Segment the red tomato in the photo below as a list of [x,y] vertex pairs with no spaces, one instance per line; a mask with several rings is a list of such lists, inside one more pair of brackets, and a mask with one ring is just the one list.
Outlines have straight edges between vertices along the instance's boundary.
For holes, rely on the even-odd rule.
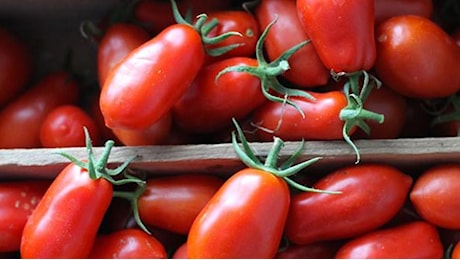
[[37,84],[3,108],[0,112],[0,148],[36,148],[41,146],[40,139],[40,131],[41,125],[47,114],[54,108],[60,105],[77,103],[79,93],[79,85],[67,72],[57,72],[51,74],[40,80]]
[[48,188],[51,182],[43,180],[32,180],[30,181],[1,181],[0,186],[0,252],[8,252],[19,251],[23,229],[28,219]]
[[228,72],[224,74],[216,81],[216,76],[224,69],[230,66],[250,66],[257,67],[258,63],[255,59],[244,57],[235,57],[216,62],[203,67],[189,88],[174,106],[173,111],[174,122],[182,129],[187,132],[194,133],[212,133],[232,125],[232,118],[241,119],[247,116],[259,106],[264,103],[266,99],[261,89],[261,82],[259,78],[248,73],[242,72]]
[[155,259],[165,259],[167,256],[164,246],[154,237],[139,229],[126,229],[103,235],[99,235],[89,256],[90,259],[142,259],[146,258]]
[[149,34],[139,26],[133,24],[123,23],[116,23],[109,27],[98,44],[97,58],[98,66],[97,65],[98,72],[98,76],[100,87],[102,87],[107,76],[112,68],[128,54],[150,38]]
[[174,259],[186,259],[188,258],[187,243],[184,243],[178,247],[174,252],[171,258]]
[[[290,48],[300,43],[309,39],[302,26],[298,17],[295,0],[284,1],[274,0],[262,0],[257,6],[255,10],[256,17],[261,28],[266,28],[270,23],[276,19],[276,23],[271,27],[264,44],[265,50],[269,60],[273,61]],[[289,58],[289,65],[290,69],[283,74],[283,77],[292,83],[300,87],[314,87],[326,84],[329,78],[329,72],[324,66],[312,44],[308,44],[300,49]]]
[[325,190],[340,191],[342,194],[328,194],[303,192],[293,196],[286,226],[286,237],[295,244],[308,244],[314,242],[348,238],[368,232],[381,226],[386,223],[396,215],[405,201],[412,183],[412,178],[395,168],[381,164],[361,164],[342,168],[330,173],[315,183],[314,188]]
[[298,0],[296,2],[299,18],[305,30],[322,61],[328,69],[337,72],[345,72],[349,73],[371,69],[374,65],[376,57],[376,51],[374,35],[374,0],[359,0],[354,1],[338,0]]
[[166,142],[165,140],[169,134],[172,126],[172,114],[168,112],[159,119],[159,120],[150,126],[144,129],[140,130],[136,130],[117,128],[113,128],[112,130],[114,134],[121,143],[127,146],[137,146],[148,145],[163,144]]
[[109,128],[144,129],[152,125],[168,112],[190,85],[204,62],[205,53],[200,35],[192,26],[181,24],[176,24],[167,28],[155,37],[138,47],[124,58],[109,74],[102,89],[100,97],[100,107],[106,124]]
[[187,234],[193,221],[200,211],[211,198],[224,182],[221,178],[212,175],[192,174],[181,175],[160,177],[154,177],[148,180],[146,190],[138,200],[139,214],[144,223],[181,234]]
[[453,248],[453,249],[450,256],[451,259],[460,259],[460,241],[458,242],[457,242]]
[[460,164],[447,164],[433,167],[422,173],[416,180],[410,194],[410,198],[416,210],[421,217],[427,221],[437,226],[449,229],[460,229],[460,202],[458,198],[460,195]]
[[320,242],[312,243],[304,245],[299,245],[291,244],[287,246],[287,248],[281,250],[276,254],[275,258],[278,259],[330,259],[334,258],[335,254],[343,243],[342,241],[326,241],[324,242]]
[[18,95],[25,86],[29,79],[32,69],[32,58],[29,51],[28,46],[12,33],[3,28],[0,28],[0,68],[1,72],[0,77],[0,84],[1,88],[0,95],[0,107],[2,107]]
[[88,171],[70,162],[58,175],[51,184],[27,222],[23,231],[20,250],[22,258],[87,258],[93,246],[99,227],[112,199],[113,191],[112,184],[103,178],[97,179],[93,179],[89,176]]
[[306,114],[304,118],[294,107],[282,103],[274,102],[267,102],[255,111],[253,117],[253,123],[259,128],[257,134],[260,141],[268,141],[273,140],[273,136],[277,136],[286,141],[298,141],[303,139],[310,140],[337,140],[342,138],[342,131],[344,123],[339,116],[341,111],[347,104],[347,99],[342,91],[331,91],[322,93],[309,92],[316,99],[312,101],[301,97],[293,97],[289,98]]
[[187,241],[188,258],[274,258],[281,240],[286,219],[288,212],[290,199],[289,188],[283,179],[264,171],[247,168],[236,173],[229,178],[206,205],[192,224]]
[[417,98],[439,98],[452,95],[460,89],[460,75],[459,71],[460,63],[460,50],[451,36],[448,35],[443,29],[427,18],[413,15],[405,15],[394,17],[387,20],[378,27],[376,33],[377,51],[378,55],[375,68],[377,74],[384,84],[405,96]]
[[335,258],[352,258],[371,259],[384,258],[389,259],[393,258],[406,259],[427,259],[431,258],[440,259],[443,255],[443,247],[437,230],[434,226],[422,221],[417,221],[391,228],[374,231],[355,238],[343,245],[336,254]]
[[375,20],[376,26],[389,18],[401,15],[405,15],[409,14],[416,15],[428,18],[431,18],[433,11],[433,4],[432,0],[375,0]]
[[85,138],[84,127],[86,127],[92,140],[96,143],[99,143],[99,131],[93,118],[80,107],[76,105],[63,105],[55,108],[48,113],[43,121],[40,131],[40,141],[42,146],[50,148],[57,147],[85,147]]

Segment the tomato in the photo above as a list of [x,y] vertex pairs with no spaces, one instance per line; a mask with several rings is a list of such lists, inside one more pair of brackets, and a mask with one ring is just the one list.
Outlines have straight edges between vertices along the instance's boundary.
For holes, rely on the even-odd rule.
[[295,244],[308,244],[314,242],[348,238],[368,232],[383,225],[395,216],[406,200],[412,183],[412,177],[389,165],[367,163],[340,168],[328,174],[315,183],[314,187],[318,189],[340,191],[340,194],[306,193],[308,192],[299,193],[293,196],[286,226],[286,237]]
[[112,233],[98,236],[90,254],[89,253],[89,258],[102,259],[114,258],[121,259],[135,259],[142,258],[165,259],[167,255],[164,246],[154,237],[139,229],[126,229],[118,231]]
[[60,105],[67,104],[76,104],[79,94],[79,84],[66,72],[60,71],[47,75],[37,83],[20,96],[10,103],[0,111],[0,148],[36,148],[41,146],[40,139],[40,127],[47,114],[54,108]]
[[188,258],[187,245],[187,243],[184,243],[178,247],[174,252],[171,258],[174,259],[184,259]]
[[401,15],[405,15],[409,14],[416,15],[428,18],[431,18],[434,10],[433,1],[431,0],[375,0],[375,20],[376,26],[389,18]]
[[343,0],[297,0],[296,3],[299,18],[306,33],[310,38],[319,56],[327,69],[331,70],[336,73],[343,72],[349,73],[371,69],[374,65],[376,57],[376,51],[374,35],[374,0],[347,1]]
[[97,143],[99,142],[99,131],[93,118],[80,107],[76,105],[63,105],[55,108],[48,113],[42,123],[40,130],[40,141],[42,146],[50,148],[57,147],[85,147],[85,136],[83,128],[87,128],[92,139]]
[[270,173],[261,170],[246,168],[236,173],[230,177],[210,200],[196,218],[191,227],[187,241],[188,258],[274,258],[281,240],[290,202],[289,189],[284,180]]
[[334,258],[335,254],[343,243],[342,241],[326,241],[324,242],[319,242],[303,245],[289,244],[285,249],[279,250],[275,257],[277,259],[330,259]]
[[[257,6],[255,10],[255,15],[261,28],[265,28],[270,23],[276,19],[276,23],[271,28],[264,43],[266,54],[269,60],[273,61],[290,48],[300,43],[309,39],[303,28],[297,15],[296,3],[295,0],[284,1],[272,0],[262,0]],[[286,71],[283,75],[285,79],[299,87],[314,87],[326,84],[329,78],[329,72],[324,66],[312,44],[308,44],[293,54],[289,61],[289,65],[290,69]]]
[[458,242],[457,242],[453,248],[452,252],[451,253],[450,258],[455,259],[459,259],[460,257],[460,241]]
[[245,57],[235,57],[216,62],[203,67],[191,85],[174,106],[173,111],[174,122],[182,129],[187,132],[194,133],[212,133],[232,125],[232,118],[241,119],[247,116],[259,106],[267,101],[261,89],[261,82],[259,78],[248,73],[242,72],[228,72],[224,74],[216,80],[216,76],[224,69],[230,66],[259,66],[256,59]]
[[114,134],[121,143],[128,146],[138,146],[147,145],[164,144],[166,138],[169,134],[172,126],[172,114],[168,112],[159,119],[159,120],[150,126],[144,129],[140,130],[135,130],[119,128],[113,128],[112,130]]
[[453,32],[452,36],[455,40],[457,45],[460,47],[460,27],[458,28]]
[[18,181],[7,181],[3,180],[0,184],[0,252],[8,252],[19,251],[22,233],[24,227],[28,219],[46,191],[50,184],[50,181],[42,180]]
[[146,190],[138,200],[139,213],[142,220],[148,225],[157,227],[177,233],[182,234],[187,234],[193,221],[200,211],[224,182],[221,178],[212,175],[196,174],[185,174],[183,175],[157,177],[153,177],[148,180]]
[[0,69],[2,72],[0,76],[0,84],[1,88],[0,95],[0,107],[2,107],[17,96],[24,88],[29,81],[32,70],[32,59],[29,48],[24,42],[11,32],[4,28],[0,28]]
[[143,29],[137,25],[125,23],[115,23],[109,27],[98,44],[97,57],[98,80],[101,88],[104,84],[104,82],[111,69],[123,58],[133,50],[145,42],[150,39],[150,35]]
[[335,258],[366,258],[370,259],[383,258],[398,258],[421,259],[436,258],[438,259],[443,257],[443,247],[439,238],[438,232],[434,226],[422,221],[417,221],[391,228],[374,231],[355,238],[343,245],[336,254]]
[[424,107],[423,100],[415,98],[406,98],[406,103],[405,122],[404,126],[400,135],[401,138],[408,138],[425,137],[429,136],[430,122],[432,118],[430,114],[426,110]]
[[437,226],[450,229],[460,229],[460,203],[457,198],[460,191],[460,165],[456,164],[446,164],[432,167],[421,174],[415,182],[411,192],[410,193],[410,198],[416,210],[421,217],[427,221]]
[[388,19],[378,27],[376,31],[377,53],[378,53],[375,68],[377,74],[384,84],[401,94],[409,97],[420,98],[439,98],[448,96],[453,94],[460,89],[460,75],[458,71],[460,60],[460,50],[451,36],[448,35],[443,29],[427,18],[413,15],[404,15]]

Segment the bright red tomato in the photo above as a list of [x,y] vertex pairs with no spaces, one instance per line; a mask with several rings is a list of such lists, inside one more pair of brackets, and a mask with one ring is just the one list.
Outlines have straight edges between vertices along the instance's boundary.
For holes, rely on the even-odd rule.
[[379,230],[367,233],[357,237],[344,244],[339,250],[334,258],[343,258],[347,259],[351,258],[370,259],[384,258],[389,259],[399,258],[400,259],[427,259],[431,258],[438,259],[442,258],[444,249],[440,240],[438,232],[435,226],[421,221],[417,221],[386,229]]
[[203,67],[189,88],[173,107],[173,112],[174,122],[182,129],[187,132],[194,133],[212,133],[232,125],[232,118],[241,119],[247,116],[259,106],[267,101],[261,89],[261,82],[259,78],[248,73],[242,72],[228,72],[224,74],[216,81],[216,76],[224,69],[230,66],[248,66],[257,67],[258,63],[256,59],[245,57],[235,57],[216,62]]
[[42,79],[34,86],[10,103],[0,111],[0,148],[36,148],[41,146],[40,139],[40,131],[41,125],[47,114],[54,108],[60,105],[67,104],[76,104],[79,94],[79,84],[66,72],[57,72],[46,76]]
[[32,69],[32,58],[28,46],[12,33],[4,28],[0,28],[0,70],[2,71],[0,75],[0,84],[1,88],[0,95],[0,107],[2,107],[18,95],[25,86],[29,79]]
[[98,67],[97,65],[98,72],[98,76],[100,87],[102,87],[107,76],[112,68],[128,54],[143,43],[149,40],[150,36],[147,32],[137,25],[125,23],[116,23],[109,27],[98,44],[97,59]]
[[378,55],[375,68],[378,76],[384,84],[403,95],[416,98],[439,98],[452,95],[460,89],[460,75],[459,71],[460,63],[460,50],[451,36],[448,35],[443,29],[427,18],[413,15],[404,15],[388,19],[377,28],[376,33],[377,51]]
[[348,238],[368,232],[381,226],[386,223],[397,214],[407,198],[412,182],[412,178],[395,168],[381,164],[361,164],[341,168],[328,174],[315,183],[314,188],[342,192],[338,194],[311,193],[307,192],[299,193],[293,196],[286,226],[286,237],[295,244],[308,244],[314,242]]
[[428,18],[432,17],[434,5],[432,0],[375,0],[375,20],[376,26],[389,18],[401,15],[405,15],[409,14],[416,15]]
[[95,179],[90,178],[88,171],[70,162],[58,175],[51,184],[25,225],[22,236],[20,252],[22,258],[87,258],[93,246],[99,227],[112,199],[113,191],[112,184],[103,178]]
[[236,173],[229,178],[206,205],[192,224],[187,241],[188,258],[274,258],[280,243],[289,207],[290,198],[289,189],[284,180],[270,173],[256,169],[246,168]]
[[167,256],[164,246],[154,237],[139,229],[123,229],[125,230],[116,231],[112,233],[98,236],[90,254],[89,253],[89,258],[94,259],[143,259],[147,258],[152,259],[165,259]]
[[410,198],[416,210],[421,217],[427,221],[437,226],[449,229],[460,229],[460,202],[458,198],[460,195],[460,164],[447,164],[433,167],[422,173],[416,180],[410,194]]
[[153,38],[140,46],[125,57],[109,74],[102,89],[100,97],[100,106],[106,125],[110,128],[145,129],[156,122],[169,111],[190,85],[204,62],[205,53],[200,35],[192,26],[181,24],[176,24],[169,27]]
[[200,174],[188,174],[182,175],[149,178],[147,182],[146,191],[138,198],[139,214],[145,224],[182,234],[188,234],[192,223],[200,211],[222,185],[224,181],[217,176]]
[[[284,1],[274,0],[262,0],[257,6],[255,10],[255,15],[261,28],[266,28],[270,23],[276,19],[276,23],[271,27],[266,39],[264,45],[268,60],[273,61],[290,48],[304,41],[309,40],[309,36],[305,32],[298,17],[295,0]],[[299,87],[314,87],[326,84],[330,76],[328,71],[319,58],[313,44],[308,44],[300,49],[288,59],[290,69],[282,75],[286,79]]]
[[32,180],[30,181],[1,181],[0,186],[0,252],[8,252],[19,251],[23,229],[28,219],[52,181],[40,180]]
[[55,108],[48,113],[43,121],[40,130],[40,141],[42,146],[50,148],[57,147],[85,147],[85,138],[84,127],[86,127],[92,140],[96,143],[99,143],[99,130],[93,118],[80,107],[76,105],[63,105]]
[[458,242],[457,242],[453,248],[453,249],[450,256],[453,259],[460,259],[460,241]]
[[328,69],[337,73],[342,72],[350,73],[365,70],[371,69],[374,65],[376,57],[376,51],[374,35],[374,0],[357,0],[353,1],[341,0],[298,0],[296,2],[299,18],[305,30],[322,61]]

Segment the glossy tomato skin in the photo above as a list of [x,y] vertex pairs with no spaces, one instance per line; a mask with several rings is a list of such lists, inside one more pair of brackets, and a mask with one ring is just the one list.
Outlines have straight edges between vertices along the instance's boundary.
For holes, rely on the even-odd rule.
[[[269,60],[273,61],[290,48],[304,41],[309,40],[309,36],[305,32],[298,17],[295,0],[280,1],[276,0],[262,0],[257,6],[255,10],[255,15],[258,21],[260,28],[265,28],[276,19],[276,23],[271,27],[264,44],[265,51]],[[320,86],[326,84],[330,76],[329,71],[324,65],[317,54],[313,44],[310,43],[300,49],[288,60],[290,68],[282,75],[285,79],[301,88],[314,87]]]
[[176,24],[167,28],[157,35],[128,54],[109,74],[102,89],[100,97],[100,107],[107,126],[111,128],[144,129],[153,124],[168,112],[190,85],[203,64],[205,55],[200,35],[190,25]]
[[139,26],[127,23],[116,23],[109,27],[98,44],[97,57],[98,80],[101,88],[102,87],[107,76],[112,68],[128,54],[133,50],[148,40],[150,37],[149,33]]
[[112,199],[113,191],[112,184],[104,179],[92,180],[85,169],[71,163],[61,171],[51,184],[25,225],[22,237],[20,250],[22,258],[87,258],[93,246],[99,227]]
[[401,15],[409,15],[407,14],[422,16],[422,17],[431,18],[433,11],[434,6],[432,0],[375,0],[375,20],[376,26],[389,18]]
[[0,111],[0,148],[36,148],[41,146],[40,139],[40,128],[42,123],[49,111],[60,105],[67,104],[74,104],[78,101],[79,93],[79,84],[66,72],[55,72],[46,76],[33,86],[27,91],[10,103]]
[[340,191],[342,194],[327,194],[303,192],[293,196],[286,226],[286,237],[295,244],[306,244],[314,242],[324,241],[348,238],[368,232],[381,226],[386,223],[396,215],[406,200],[412,183],[412,178],[395,168],[381,164],[361,164],[341,168],[328,174],[313,185],[318,189],[334,191]]
[[198,74],[191,85],[174,106],[173,113],[174,122],[183,130],[190,133],[212,133],[232,125],[232,118],[241,119],[247,116],[259,106],[267,101],[262,92],[260,79],[248,73],[242,72],[229,72],[224,74],[216,81],[216,77],[218,73],[227,67],[232,66],[258,66],[256,59],[245,57],[234,57],[215,62],[204,67]]
[[182,175],[159,177],[154,177],[148,180],[146,190],[138,200],[139,209],[139,213],[144,223],[153,226],[181,234],[188,234],[193,221],[201,210],[222,185],[224,180],[216,176],[201,174],[188,174]]
[[91,252],[88,258],[95,259],[147,259],[145,258],[154,259],[165,259],[167,256],[164,246],[154,237],[139,229],[131,228],[121,230],[108,234],[102,234],[98,236]]
[[422,173],[416,180],[410,194],[410,199],[419,215],[425,220],[437,226],[449,229],[460,229],[460,203],[458,199],[460,192],[460,164],[445,164],[443,165],[435,166]]
[[48,113],[42,123],[40,130],[40,140],[42,147],[52,148],[57,147],[85,147],[85,138],[84,127],[86,127],[90,136],[92,141],[99,144],[99,130],[93,118],[85,111],[80,107],[76,105],[63,105],[55,108]]
[[428,223],[421,221],[416,221],[387,229],[378,230],[356,237],[343,245],[336,254],[335,258],[348,258],[375,259],[380,258],[429,259],[431,258],[438,259],[442,258],[444,250],[436,227]]
[[371,69],[374,65],[376,57],[376,51],[374,35],[374,0],[361,0],[357,1],[335,0],[297,0],[296,4],[299,18],[303,26],[305,31],[312,41],[312,43],[326,68],[335,72],[353,72]]
[[255,111],[252,119],[253,123],[260,128],[257,132],[257,138],[261,141],[268,141],[272,140],[274,135],[286,141],[313,140],[337,140],[343,138],[342,131],[344,123],[339,116],[340,112],[347,104],[347,100],[345,94],[341,91],[331,91],[323,93],[309,92],[315,99],[314,101],[301,97],[290,97],[290,99],[298,105],[305,115],[305,118],[292,106],[276,102],[269,102],[260,107]]
[[460,54],[460,50],[451,36],[450,36],[440,27],[430,20],[423,17],[412,15],[403,15],[388,19],[376,28],[377,58],[375,69],[380,80],[386,85],[402,95],[415,98],[439,98],[449,96],[453,94],[460,89],[460,76],[459,72]]
[[0,107],[2,107],[17,96],[29,81],[32,69],[32,58],[28,46],[18,38],[11,32],[4,28],[0,28],[0,69],[2,72],[0,75],[0,84],[1,88],[0,95]]
[[44,180],[33,180],[29,181],[3,181],[0,185],[0,252],[8,252],[19,251],[22,233],[24,227],[28,219],[46,191],[51,182]]
[[205,206],[193,223],[187,239],[188,258],[274,258],[280,243],[289,207],[290,198],[289,189],[284,180],[266,172],[250,168],[246,168],[236,173],[229,178]]

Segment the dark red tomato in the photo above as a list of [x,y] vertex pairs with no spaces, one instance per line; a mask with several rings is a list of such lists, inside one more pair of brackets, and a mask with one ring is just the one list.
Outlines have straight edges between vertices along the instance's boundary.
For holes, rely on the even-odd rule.
[[52,181],[32,180],[30,181],[1,181],[0,186],[0,252],[8,252],[19,251],[23,229],[28,219]]
[[257,133],[259,141],[268,141],[273,140],[273,136],[279,136],[283,141],[314,140],[338,140],[343,138],[342,131],[344,123],[339,116],[340,112],[347,104],[347,99],[345,95],[342,91],[332,91],[323,93],[308,92],[316,99],[314,101],[301,97],[289,97],[304,112],[305,116],[303,119],[299,111],[292,106],[276,102],[267,102],[255,111],[253,117],[253,122],[259,129]]
[[99,93],[94,94],[96,95],[92,95],[88,97],[88,102],[84,105],[85,110],[89,112],[89,114],[94,120],[98,128],[98,130],[100,134],[99,143],[95,143],[93,139],[93,145],[96,146],[103,145],[107,140],[111,140],[115,141],[116,144],[120,144],[120,142],[114,134],[112,130],[105,125],[104,119],[100,109],[99,102]]
[[303,192],[293,196],[286,226],[286,237],[295,244],[308,244],[314,242],[348,238],[368,232],[381,226],[386,223],[396,215],[406,200],[412,183],[412,177],[390,166],[381,164],[361,164],[341,168],[328,174],[315,183],[314,188],[333,191],[340,191],[342,194],[327,194]]
[[94,244],[99,227],[106,212],[110,204],[113,194],[113,188],[111,183],[104,179],[91,179],[87,170],[70,162],[58,175],[51,184],[25,225],[22,236],[20,252],[22,258],[87,258]]
[[[264,45],[268,60],[273,61],[290,48],[304,41],[309,40],[309,36],[305,32],[298,17],[295,0],[282,1],[276,0],[262,0],[255,9],[255,15],[261,28],[265,28],[276,19],[276,23],[271,27],[266,39]],[[308,44],[300,49],[288,59],[290,69],[282,75],[286,79],[299,87],[314,87],[326,84],[330,76],[329,71],[324,65],[317,54],[313,44]]]
[[164,246],[154,237],[139,229],[126,229],[118,231],[112,233],[98,236],[91,252],[88,258],[95,259],[147,259],[145,258],[154,259],[165,259],[167,256]]
[[141,218],[145,224],[182,234],[188,234],[193,221],[201,210],[216,192],[224,182],[221,178],[212,175],[196,174],[187,174],[183,175],[150,178],[147,182],[147,187],[145,192],[138,198],[139,213]]
[[242,10],[225,10],[221,11],[215,11],[208,14],[208,20],[217,19],[218,25],[206,35],[209,37],[214,37],[229,32],[238,32],[242,36],[234,35],[214,45],[208,47],[212,49],[220,48],[234,44],[239,44],[241,45],[217,57],[207,56],[207,60],[206,63],[210,63],[219,60],[232,57],[253,57],[255,53],[256,44],[259,38],[261,32],[260,31],[259,26],[254,16],[247,12]]
[[201,68],[204,61],[205,53],[199,33],[192,26],[181,24],[176,24],[169,27],[153,38],[140,46],[125,57],[109,74],[102,89],[100,97],[100,106],[106,125],[110,128],[145,129],[156,122],[169,111],[190,85]]
[[32,58],[30,54],[28,46],[12,33],[3,28],[0,28],[0,70],[2,71],[0,74],[0,84],[1,88],[0,95],[0,107],[2,107],[18,95],[25,86],[29,79],[32,69]]
[[77,102],[79,94],[79,84],[73,79],[71,75],[65,72],[57,72],[46,76],[42,79],[34,86],[10,103],[0,111],[0,148],[36,148],[41,146],[40,139],[40,131],[41,125],[47,114],[55,107],[65,104],[73,104]]
[[140,130],[123,129],[113,128],[112,130],[114,134],[117,138],[123,145],[130,146],[140,146],[147,145],[164,144],[166,139],[170,132],[172,125],[172,116],[169,112],[164,115],[156,122],[150,126],[144,129]]
[[282,238],[285,223],[289,208],[290,196],[288,187],[284,180],[270,173],[256,169],[246,168],[236,173],[229,178],[205,206],[193,223],[187,239],[188,258],[273,258],[276,254]]
[[423,221],[417,221],[411,223],[405,224],[395,227],[370,232],[355,238],[345,244],[336,254],[335,258],[343,258],[347,259],[351,258],[370,259],[384,258],[389,259],[399,258],[400,259],[431,259],[429,258],[439,259],[443,257],[443,247],[436,227]]
[[427,221],[437,226],[449,229],[460,229],[460,202],[458,198],[460,195],[460,164],[447,164],[433,167],[422,173],[415,182],[410,194],[410,198],[416,210],[421,217]]
[[366,122],[371,129],[370,136],[360,129],[358,129],[353,136],[355,138],[385,139],[398,138],[402,132],[405,122],[406,116],[405,112],[407,106],[405,97],[384,86],[380,88],[373,90],[364,102],[364,109],[384,115],[385,119],[383,123],[378,123],[377,121],[367,120]]
[[333,259],[340,246],[345,242],[339,241],[326,241],[320,242],[312,243],[304,245],[298,245],[292,244],[288,245],[285,249],[281,250],[276,254],[275,258],[278,259]]
[[55,108],[48,113],[43,121],[40,131],[40,141],[42,146],[47,148],[62,147],[85,147],[85,138],[84,127],[86,127],[92,140],[96,143],[99,143],[99,130],[93,118],[80,107],[76,105],[63,105]]
[[337,72],[353,72],[371,69],[374,65],[376,57],[376,51],[374,33],[374,0],[361,0],[357,1],[337,0],[298,0],[296,2],[299,18],[305,30],[322,61],[328,69]]
[[173,109],[173,120],[180,128],[187,132],[194,133],[211,133],[232,125],[232,118],[241,119],[247,116],[259,106],[267,101],[261,89],[261,82],[259,78],[248,73],[242,72],[230,72],[223,74],[216,82],[216,76],[224,69],[230,66],[248,66],[257,67],[258,63],[255,59],[246,57],[234,57],[213,63],[203,67],[191,85],[174,106]]
[[453,248],[452,252],[450,256],[451,259],[460,259],[460,241],[458,242],[457,242]]
[[429,134],[430,126],[430,122],[432,119],[431,115],[428,113],[424,107],[423,100],[415,98],[405,98],[406,102],[405,123],[402,131],[400,137],[404,138],[427,137]]
[[376,33],[377,51],[378,55],[375,68],[378,76],[383,83],[397,92],[408,97],[421,98],[439,98],[452,95],[460,89],[460,75],[459,71],[460,63],[460,50],[451,36],[448,35],[443,29],[427,18],[413,15],[405,15],[391,18],[382,23],[377,29]]
[[457,45],[460,47],[460,28],[456,29],[452,35],[454,39],[455,40]]
[[377,26],[384,21],[392,17],[411,14],[420,16],[428,18],[431,18],[433,11],[433,0],[375,0],[375,22]]
[[174,252],[171,258],[174,259],[186,259],[188,258],[187,243],[184,243],[178,247]]
[[98,76],[100,87],[102,87],[107,76],[112,68],[128,54],[133,50],[149,39],[150,35],[143,29],[137,25],[125,23],[116,23],[109,27],[98,44],[97,58],[98,66]]

